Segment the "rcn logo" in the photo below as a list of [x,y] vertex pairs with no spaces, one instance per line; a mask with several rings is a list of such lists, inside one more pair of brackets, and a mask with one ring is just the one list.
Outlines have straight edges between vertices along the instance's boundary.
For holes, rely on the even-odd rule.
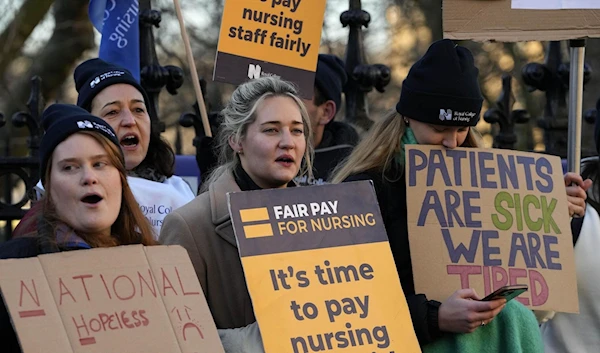
[[256,79],[261,77],[261,72],[262,70],[260,65],[249,64],[248,71],[248,78],[252,79]]
[[77,121],[78,128],[83,129],[90,128],[90,129],[94,128],[91,122],[87,120],[83,120],[85,121]]
[[442,109],[440,109],[439,118],[441,121],[448,120],[452,120],[452,118],[453,114],[451,109],[446,109],[448,110]]
[[100,81],[100,77],[98,75],[95,79],[90,82],[90,88],[94,88]]

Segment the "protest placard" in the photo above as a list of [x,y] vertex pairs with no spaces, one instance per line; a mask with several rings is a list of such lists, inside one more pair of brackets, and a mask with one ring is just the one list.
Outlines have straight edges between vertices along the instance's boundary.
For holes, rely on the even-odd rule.
[[459,148],[450,150],[435,146],[408,145],[407,149],[406,170],[409,238],[416,293],[424,293],[431,299],[443,301],[460,288],[473,288],[482,297],[505,285],[526,284],[530,290],[516,299],[533,309],[578,312],[578,300],[572,240],[567,199],[560,158],[556,156],[496,149]]
[[584,10],[580,9],[562,10],[529,10],[512,8],[512,0],[443,0],[443,25],[444,37],[455,40],[496,41],[510,42],[540,40],[540,41],[549,40],[553,41],[591,37],[595,38],[600,37],[600,10]]
[[400,283],[372,186],[368,181],[343,184],[256,191],[228,194],[230,211],[247,283],[266,353],[301,353],[330,351],[358,353],[367,352],[420,352],[405,298]]
[[273,75],[298,84],[301,97],[312,98],[317,61],[326,1],[322,0],[225,0],[213,79],[217,81],[239,84],[251,79],[267,75]]
[[184,353],[209,352],[224,352],[209,309],[186,250],[179,246],[166,246],[144,247],[140,245],[64,252],[23,259],[0,260],[0,291],[11,316],[23,352],[130,352],[149,353],[180,352]]

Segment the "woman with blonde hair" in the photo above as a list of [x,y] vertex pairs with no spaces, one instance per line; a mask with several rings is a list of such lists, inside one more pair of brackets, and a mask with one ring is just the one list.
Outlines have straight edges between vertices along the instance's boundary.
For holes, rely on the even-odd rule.
[[[473,130],[479,119],[483,101],[478,82],[478,70],[475,66],[472,54],[465,48],[455,45],[451,40],[441,40],[432,44],[424,56],[414,64],[403,84],[400,98],[395,110],[388,113],[376,123],[368,134],[348,158],[333,174],[332,183],[361,180],[372,180],[379,203],[397,269],[410,311],[414,328],[421,345],[426,352],[451,351],[475,351],[480,348],[484,351],[537,352],[541,351],[541,341],[535,317],[529,310],[515,300],[508,303],[503,299],[480,301],[481,297],[472,289],[459,289],[442,303],[428,299],[426,295],[415,292],[408,235],[406,187],[404,176],[405,163],[404,146],[408,144],[439,145],[449,149],[460,147],[478,147],[478,141]],[[568,188],[570,214],[583,213],[585,194],[584,189],[578,186]],[[499,330],[506,329],[506,322],[511,322],[508,329],[520,332],[520,337],[503,337]],[[567,174],[565,182],[573,181],[583,186],[583,181],[575,175]],[[448,333],[474,333],[478,334],[452,335]],[[499,324],[493,319],[499,316],[503,318]],[[520,338],[526,338],[528,343],[524,345]],[[485,331],[480,328],[492,323]],[[506,307],[511,310],[500,313]]]
[[311,176],[312,161],[311,131],[307,113],[292,84],[274,77],[263,77],[242,84],[233,93],[229,102],[222,112],[223,120],[218,138],[220,166],[215,169],[203,186],[202,193],[191,202],[168,215],[161,231],[159,241],[163,244],[179,244],[187,249],[195,269],[222,340],[226,352],[261,352],[263,348],[246,283],[229,214],[226,193],[234,192],[295,186],[293,179],[298,176]]
[[[133,244],[156,245],[151,227],[139,208],[128,184],[124,158],[115,133],[109,124],[74,105],[54,104],[44,111],[42,121],[45,131],[40,146],[40,169],[42,173],[42,183],[46,191],[40,201],[40,213],[29,220],[36,230],[21,237],[10,240],[0,245],[0,259],[34,257],[38,255],[56,252]],[[0,309],[0,340],[3,352],[21,352],[5,306]]]

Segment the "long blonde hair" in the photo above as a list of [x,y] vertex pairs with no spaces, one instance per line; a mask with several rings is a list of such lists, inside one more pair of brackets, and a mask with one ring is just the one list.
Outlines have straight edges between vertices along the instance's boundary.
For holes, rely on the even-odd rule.
[[209,185],[223,175],[234,171],[240,163],[239,157],[231,147],[229,143],[230,139],[236,144],[246,136],[248,126],[256,120],[256,110],[263,101],[270,97],[281,96],[290,97],[297,105],[301,114],[306,144],[302,165],[297,175],[312,178],[312,160],[314,152],[311,140],[312,133],[309,117],[303,102],[298,98],[296,89],[292,83],[270,76],[266,76],[249,81],[239,86],[233,93],[230,100],[221,113],[223,119],[217,139],[218,159],[218,167],[212,171],[207,181],[202,185],[201,192],[206,191]]
[[[343,182],[347,178],[352,175],[372,170],[376,170],[382,172],[382,178],[385,178],[386,173],[394,167],[394,156],[402,150],[403,146],[401,141],[407,126],[403,117],[393,109],[388,112],[374,124],[366,136],[346,159],[336,167],[332,174],[331,182],[335,184]],[[467,137],[460,147],[479,147],[479,142],[472,128],[470,128]]]

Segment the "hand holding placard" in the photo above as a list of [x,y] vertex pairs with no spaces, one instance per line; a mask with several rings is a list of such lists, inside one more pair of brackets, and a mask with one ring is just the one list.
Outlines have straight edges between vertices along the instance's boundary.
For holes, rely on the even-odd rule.
[[[501,150],[466,149],[462,148],[450,150],[429,146],[407,146],[407,198],[416,201],[417,207],[408,208],[409,234],[416,290],[425,293],[430,298],[442,301],[458,288],[474,288],[485,295],[505,285],[529,284],[530,292],[517,298],[522,304],[541,309],[561,309],[567,311],[577,311],[577,301],[564,302],[559,294],[552,296],[553,291],[569,292],[576,299],[574,275],[573,255],[567,209],[566,194],[559,160],[552,156]],[[445,259],[446,263],[440,263],[439,259]]]

